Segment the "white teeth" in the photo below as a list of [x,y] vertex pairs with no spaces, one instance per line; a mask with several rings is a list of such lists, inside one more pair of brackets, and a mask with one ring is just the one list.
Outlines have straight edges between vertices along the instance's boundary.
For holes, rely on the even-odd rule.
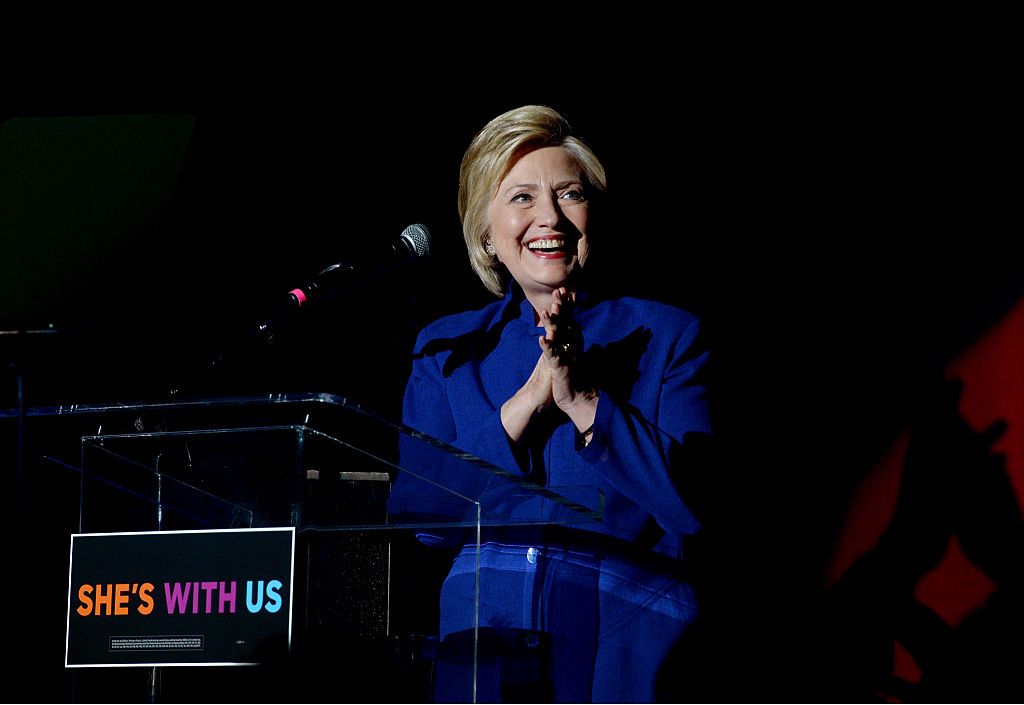
[[564,241],[555,239],[540,239],[528,243],[527,247],[530,249],[545,249],[560,248],[564,246]]

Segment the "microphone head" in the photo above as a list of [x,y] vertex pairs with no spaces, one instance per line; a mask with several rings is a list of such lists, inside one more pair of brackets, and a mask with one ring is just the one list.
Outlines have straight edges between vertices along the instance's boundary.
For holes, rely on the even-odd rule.
[[430,253],[430,231],[425,225],[419,224],[411,224],[401,233],[401,239],[407,242],[416,256],[428,256]]

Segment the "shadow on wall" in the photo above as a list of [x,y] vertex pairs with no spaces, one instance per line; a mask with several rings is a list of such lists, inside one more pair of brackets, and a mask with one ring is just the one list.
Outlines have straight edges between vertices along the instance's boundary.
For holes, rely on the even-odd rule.
[[819,641],[828,646],[822,676],[839,698],[912,702],[1020,700],[1024,695],[1018,667],[1024,658],[1024,645],[1019,638],[1024,629],[1024,525],[1021,512],[1024,495],[1024,304],[1021,298],[1007,316],[947,367],[945,379],[935,379],[922,395],[910,421],[885,457],[870,471],[855,496],[827,575],[826,615]]

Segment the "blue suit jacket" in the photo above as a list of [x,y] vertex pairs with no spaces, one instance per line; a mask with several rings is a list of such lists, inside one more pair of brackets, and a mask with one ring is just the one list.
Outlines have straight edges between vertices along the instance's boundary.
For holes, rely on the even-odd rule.
[[[592,440],[585,448],[578,443],[574,424],[557,409],[550,409],[519,449],[512,446],[500,422],[500,407],[527,380],[541,352],[537,340],[544,330],[535,324],[533,308],[514,284],[504,299],[479,310],[444,317],[426,327],[418,338],[403,407],[405,424],[589,508],[603,508],[604,520],[585,529],[608,542],[550,540],[541,535],[522,540],[506,535],[485,533],[480,557],[480,626],[535,631],[551,635],[555,683],[552,700],[652,700],[654,678],[669,649],[695,614],[692,592],[676,575],[636,559],[645,555],[681,561],[685,537],[698,533],[700,525],[681,493],[687,474],[701,469],[687,466],[685,448],[711,433],[704,378],[708,354],[702,343],[699,321],[691,314],[666,304],[635,298],[601,299],[580,295],[574,312],[585,342],[577,371],[600,392]],[[442,637],[472,628],[476,547],[457,558],[442,593]],[[406,446],[401,461],[454,491],[476,498],[495,484],[486,472],[470,473],[435,462],[417,462],[415,448]],[[399,477],[392,495],[392,511],[400,512],[413,489]],[[500,699],[499,691],[490,692],[482,669],[478,698]],[[516,504],[506,505],[509,520],[516,519]],[[447,699],[460,699],[457,693],[441,691]],[[523,503],[523,520],[534,509]]]

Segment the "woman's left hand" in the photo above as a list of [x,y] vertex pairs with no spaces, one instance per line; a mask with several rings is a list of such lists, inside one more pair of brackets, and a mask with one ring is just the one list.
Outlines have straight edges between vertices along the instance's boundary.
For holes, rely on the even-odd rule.
[[552,401],[573,421],[580,433],[593,427],[598,400],[597,391],[590,389],[577,389],[574,384],[572,359],[582,351],[567,351],[571,354],[560,355],[556,347],[558,339],[559,325],[566,325],[560,318],[575,301],[575,295],[562,287],[552,292],[552,301],[548,310],[540,312],[541,322],[545,330],[545,335],[539,338],[542,356],[550,371],[551,379]]

